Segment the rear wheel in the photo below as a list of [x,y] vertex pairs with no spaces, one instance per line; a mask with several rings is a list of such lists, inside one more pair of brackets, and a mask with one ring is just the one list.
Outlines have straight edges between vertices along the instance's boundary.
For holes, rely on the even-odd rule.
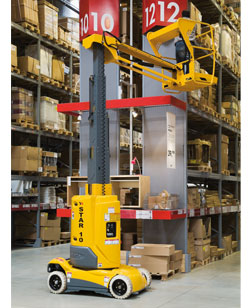
[[150,272],[146,269],[144,268],[140,268],[138,269],[141,273],[146,279],[147,283],[147,287],[149,287],[151,285],[152,279]]
[[67,283],[66,282],[66,277],[64,273],[60,271],[54,271],[50,273],[48,277],[48,281],[47,281],[50,292],[54,293],[55,294],[59,294],[64,292],[66,288]]
[[117,299],[125,299],[129,297],[131,295],[132,291],[132,285],[131,280],[127,277],[123,275],[118,275],[114,277],[113,277],[109,285],[109,290],[112,296]]

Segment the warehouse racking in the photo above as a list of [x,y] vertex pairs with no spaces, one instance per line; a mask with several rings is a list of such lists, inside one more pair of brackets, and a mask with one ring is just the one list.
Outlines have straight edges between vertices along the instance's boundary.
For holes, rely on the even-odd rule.
[[[11,22],[11,31],[12,43],[17,46],[18,56],[22,55],[25,45],[37,44],[38,56],[40,59],[40,46],[44,46],[51,49],[56,56],[63,57],[66,64],[68,66],[70,83],[68,87],[60,85],[54,85],[44,81],[39,73],[38,78],[30,78],[33,76],[25,76],[17,70],[12,70],[11,75],[11,80],[12,86],[25,88],[33,91],[36,97],[35,112],[36,118],[36,122],[34,126],[18,125],[13,122],[11,126],[12,136],[12,145],[30,145],[40,147],[48,151],[59,152],[65,148],[68,153],[67,175],[72,175],[72,153],[73,149],[79,149],[79,136],[72,134],[72,117],[69,117],[69,123],[67,132],[59,133],[59,131],[45,130],[39,129],[40,125],[40,96],[48,96],[57,99],[61,102],[70,102],[79,101],[79,94],[72,87],[72,76],[73,72],[79,73],[79,55],[76,51],[61,45],[57,42],[49,39],[39,34],[39,31],[31,27],[27,28],[15,22]],[[22,211],[37,211],[37,219],[36,223],[37,239],[34,243],[30,244],[34,247],[41,247],[40,230],[40,210],[51,210],[55,211],[58,205],[53,203],[49,204],[40,203],[40,189],[41,185],[51,185],[55,186],[61,191],[65,191],[66,183],[66,176],[56,177],[46,177],[38,173],[33,174],[25,173],[21,175],[14,172],[11,177],[12,180],[16,180],[31,181],[37,187],[37,192],[33,194],[12,194],[12,229],[15,217],[15,212]],[[67,1],[58,1],[57,4],[60,9],[59,13],[66,14],[67,17],[74,17],[79,10]]]
[[[240,128],[232,123],[223,121],[220,117],[200,109],[196,106],[187,104],[186,118],[187,124],[187,129],[185,147],[189,136],[195,137],[199,137],[201,130],[203,134],[212,132],[218,135],[218,173],[211,173],[189,170],[185,165],[186,183],[193,183],[200,186],[207,185],[217,190],[221,201],[223,190],[229,191],[234,193],[236,199],[240,199],[239,153],[238,152],[240,140]],[[209,216],[212,218],[213,235],[216,239],[219,247],[222,247],[222,235],[225,231],[227,226],[226,220],[230,220],[232,229],[235,233],[235,240],[239,241],[240,237],[239,232],[239,225],[240,205],[223,207],[222,204],[215,208],[187,209],[187,200],[184,201],[183,208],[175,211],[161,211],[137,209],[121,209],[121,219],[142,219],[144,222],[148,220],[166,220],[167,224],[171,219],[174,223],[178,220],[178,224],[183,225],[183,236],[184,240],[181,248],[187,254],[187,218]],[[230,68],[222,63],[220,59],[216,59],[216,75],[219,79],[217,90],[217,111],[220,114],[223,93],[229,93],[235,95],[236,99],[240,98],[240,77],[233,72]],[[193,2],[201,12],[203,16],[203,20],[211,24],[218,22],[222,25],[224,23],[228,24],[231,28],[238,32],[238,29],[226,14],[221,6],[215,1],[211,0],[204,2],[194,0]],[[234,145],[234,153],[230,153],[232,162],[234,166],[235,175],[226,175],[221,173],[221,140],[222,134],[229,136],[230,143]],[[122,126],[130,130],[130,136],[133,136],[133,130],[143,131],[144,112],[143,107],[139,118],[133,119],[132,114],[132,109],[121,111],[117,117],[118,127]],[[12,131],[28,134],[36,135],[37,141],[37,146],[41,140],[41,136],[66,140],[69,144],[69,153],[72,153],[72,142],[78,142],[77,138],[64,136],[55,136],[50,133],[30,130],[12,126]],[[19,76],[15,73],[12,73],[12,79],[26,81],[37,87],[37,94],[43,86],[48,90],[52,90],[51,86],[45,85],[40,81],[28,80],[29,78]],[[24,177],[28,180],[36,180],[39,187],[41,182],[49,182],[66,183],[66,178],[50,179],[46,179],[39,177]],[[132,139],[130,139],[129,146],[123,147],[119,147],[119,152],[128,156],[129,161],[134,148]],[[58,95],[68,97],[62,102],[70,102],[77,101],[78,97],[63,90],[58,90]],[[141,1],[131,1],[126,3],[129,6],[133,6],[134,11],[140,17],[142,12]],[[129,174],[131,171],[129,167],[125,170],[121,170],[120,167],[116,167],[116,174]],[[50,42],[36,34],[31,34],[42,43],[49,46]],[[70,62],[75,58],[79,59],[79,57],[71,52],[69,52]],[[20,206],[19,210],[33,209],[32,204],[28,207]],[[59,51],[69,53],[58,46],[54,47]],[[133,88],[132,77],[129,83],[128,89]],[[12,24],[13,29],[17,29],[18,25]],[[27,36],[29,31],[21,29]],[[69,175],[72,175],[72,166],[71,164]],[[71,163],[72,164],[72,154],[69,154]],[[12,176],[13,180],[21,177]],[[130,30],[133,26],[130,22]],[[117,86],[121,82],[120,77]],[[183,97],[184,102],[187,97]],[[39,203],[39,193],[37,203]],[[209,64],[204,63],[205,66]]]

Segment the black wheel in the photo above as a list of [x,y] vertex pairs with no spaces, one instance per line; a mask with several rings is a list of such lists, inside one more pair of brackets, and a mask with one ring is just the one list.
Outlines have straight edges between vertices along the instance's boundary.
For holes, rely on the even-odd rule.
[[50,292],[51,292],[55,294],[59,294],[64,292],[66,288],[66,277],[64,273],[59,271],[54,271],[49,274],[47,284],[48,282],[48,286],[50,290]]
[[109,285],[109,290],[113,297],[117,298],[118,299],[125,299],[129,297],[131,295],[132,291],[132,284],[129,278],[123,275],[118,275],[114,277],[113,277]]

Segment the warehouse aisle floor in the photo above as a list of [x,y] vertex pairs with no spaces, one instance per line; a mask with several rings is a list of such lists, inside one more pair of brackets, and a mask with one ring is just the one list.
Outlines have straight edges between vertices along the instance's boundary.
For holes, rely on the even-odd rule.
[[56,295],[49,293],[47,286],[47,264],[53,257],[69,257],[69,244],[35,249],[22,249],[12,251],[12,308],[57,308],[94,307],[111,308],[115,307],[126,308],[161,308],[165,307],[172,308],[193,308],[195,304],[200,308],[209,308],[213,307],[220,308],[236,308],[240,307],[240,253],[235,253],[221,261],[214,262],[206,266],[195,269],[190,273],[186,274],[179,274],[167,281],[153,280],[151,289],[140,294],[123,301],[87,292],[83,292],[72,294],[66,294]]

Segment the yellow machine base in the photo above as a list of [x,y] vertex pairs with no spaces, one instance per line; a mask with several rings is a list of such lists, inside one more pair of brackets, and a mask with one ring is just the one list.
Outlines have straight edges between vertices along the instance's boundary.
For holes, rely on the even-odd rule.
[[151,280],[150,273],[148,277],[145,269],[140,270],[126,265],[122,265],[118,268],[105,270],[89,270],[79,269],[72,266],[69,259],[59,258],[55,258],[49,262],[48,267],[49,276],[48,279],[48,287],[52,293],[58,293],[80,291],[80,290],[91,291],[112,296],[118,299],[124,299],[128,297],[133,293],[141,291],[151,284]]

